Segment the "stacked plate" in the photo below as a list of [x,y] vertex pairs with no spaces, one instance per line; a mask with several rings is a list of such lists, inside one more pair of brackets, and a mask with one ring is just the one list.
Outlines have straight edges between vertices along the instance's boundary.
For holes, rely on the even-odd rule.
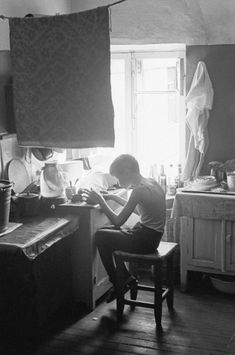
[[190,186],[187,186],[191,189],[189,190],[202,191],[209,191],[213,188],[215,188],[218,184],[215,177],[210,175],[206,176],[200,176],[191,183]]
[[9,180],[9,181],[13,183],[13,189],[16,194],[22,192],[30,183],[30,178],[27,170],[26,167],[22,161],[18,159],[13,159],[9,161],[7,168],[7,176]]

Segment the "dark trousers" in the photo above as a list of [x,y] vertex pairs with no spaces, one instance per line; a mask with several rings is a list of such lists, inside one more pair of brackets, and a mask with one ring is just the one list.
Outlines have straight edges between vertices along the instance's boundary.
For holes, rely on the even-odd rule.
[[[96,240],[96,244],[99,251],[100,256],[104,266],[109,276],[110,281],[115,285],[116,275],[116,271],[115,264],[113,258],[112,253],[117,250],[133,253],[147,254],[155,252],[155,251],[159,244],[163,233],[162,232],[158,232],[144,226],[138,223],[130,230],[120,229],[115,229],[115,227],[109,227],[103,228],[97,231],[95,236]],[[126,268],[126,280],[130,275]]]

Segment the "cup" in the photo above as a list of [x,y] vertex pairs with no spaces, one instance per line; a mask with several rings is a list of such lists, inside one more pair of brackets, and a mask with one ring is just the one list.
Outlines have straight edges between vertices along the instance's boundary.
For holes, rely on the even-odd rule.
[[68,200],[71,200],[72,198],[76,193],[76,187],[74,186],[70,186],[65,188],[65,193]]

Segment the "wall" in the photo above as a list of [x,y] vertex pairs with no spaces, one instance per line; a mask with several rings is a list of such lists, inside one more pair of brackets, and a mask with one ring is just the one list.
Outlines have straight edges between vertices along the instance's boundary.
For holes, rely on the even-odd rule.
[[[71,5],[70,0],[49,0],[51,1],[45,0],[0,0],[0,15],[3,15],[7,17],[22,17],[29,13],[37,14],[54,15],[57,13],[69,13],[71,9]],[[4,50],[9,49],[9,31],[8,20],[0,20],[0,50]]]
[[[126,0],[125,2],[111,7],[111,12],[112,28],[111,39],[113,43],[137,42],[142,43],[146,42],[153,43],[171,43],[202,44],[223,44],[235,43],[235,1],[233,0],[147,0]],[[72,12],[81,11],[99,6],[110,4],[115,2],[115,0],[71,0]]]
[[[231,44],[235,43],[235,0],[223,0],[225,1],[217,0],[196,0],[198,3],[200,8],[203,15],[203,19],[204,25],[206,29],[206,44]],[[203,44],[199,42],[196,44]],[[191,0],[188,2],[195,1]]]
[[216,160],[224,162],[231,159],[235,159],[235,141],[234,137],[235,133],[235,73],[234,69],[235,57],[235,45],[212,45],[208,46],[188,46],[186,50],[187,64],[187,91],[189,90],[191,83],[198,61],[205,61],[207,68],[214,90],[214,98],[213,107],[211,111],[208,126],[209,138],[210,142],[202,171],[205,174],[209,174],[208,163]]

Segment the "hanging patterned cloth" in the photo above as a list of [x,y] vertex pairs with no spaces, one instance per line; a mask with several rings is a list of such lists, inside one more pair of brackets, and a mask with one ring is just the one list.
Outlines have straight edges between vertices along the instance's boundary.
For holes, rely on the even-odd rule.
[[9,18],[10,34],[10,42],[13,76],[13,87],[16,128],[19,145],[34,147],[83,148],[97,147],[112,147],[114,143],[114,115],[111,94],[110,71],[109,10],[107,6],[73,14],[31,18]]

